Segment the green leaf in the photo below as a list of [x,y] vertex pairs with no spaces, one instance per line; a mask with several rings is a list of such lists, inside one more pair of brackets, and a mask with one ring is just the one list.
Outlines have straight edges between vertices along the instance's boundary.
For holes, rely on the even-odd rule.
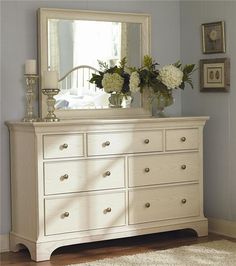
[[185,83],[183,81],[179,87],[180,89],[184,90],[185,86]]
[[183,72],[189,74],[193,72],[195,65],[196,64],[188,64],[190,65],[185,65],[184,70],[183,68]]
[[193,84],[191,80],[189,80],[185,83],[187,83],[191,86],[192,90],[194,88]]
[[176,66],[174,67],[181,68],[182,65],[179,59],[177,62],[172,65]]
[[92,73],[92,78],[88,81],[91,83],[97,84],[95,85],[99,88],[103,88],[102,85],[103,74],[101,75],[96,74]]
[[114,73],[118,73],[119,75],[119,68],[117,66],[113,66],[115,67],[112,67],[106,70],[105,73],[109,73],[113,74]]
[[145,68],[146,67],[150,69],[151,68],[153,64],[153,60],[152,59],[149,55],[145,55],[143,60],[143,64]]
[[105,62],[100,61],[102,60],[97,60],[99,65],[99,68],[104,71],[109,69],[109,67],[107,63]]
[[126,57],[125,57],[123,58],[122,58],[119,64],[120,64],[120,67],[124,69],[125,65],[126,67],[127,61]]

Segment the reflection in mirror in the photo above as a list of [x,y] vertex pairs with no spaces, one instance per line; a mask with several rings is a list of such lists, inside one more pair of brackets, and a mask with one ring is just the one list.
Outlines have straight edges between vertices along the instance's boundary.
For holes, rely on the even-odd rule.
[[[98,60],[102,61],[110,67],[117,65],[122,58],[126,57],[128,66],[140,67],[143,56],[150,53],[150,16],[146,14],[112,12],[66,9],[40,8],[38,11],[38,44],[40,79],[40,88],[43,89],[44,85],[42,77],[45,70],[51,70],[58,71],[60,80],[59,84],[61,91],[57,98],[56,110],[55,111],[56,115],[62,119],[81,118],[127,117],[142,116],[150,116],[150,111],[147,99],[147,95],[136,93],[131,102],[131,97],[123,100],[123,107],[133,107],[131,108],[108,108],[108,98],[110,94],[104,93],[102,89],[94,87],[94,84],[88,82],[94,72],[100,71]],[[40,91],[39,96],[39,101],[40,117],[44,117],[47,113],[47,98]]]
[[[48,70],[57,70],[59,74],[60,80],[59,84],[60,88],[60,92],[56,97],[56,109],[76,109],[107,108],[109,95],[89,82],[92,74],[98,72],[99,68],[99,61],[105,62],[110,67],[118,64],[122,58],[126,57],[127,61],[127,65],[139,67],[141,60],[141,23],[135,23],[118,22],[100,21],[77,20],[53,19],[48,19]],[[123,101],[123,108],[131,105],[131,98],[129,97]],[[140,96],[136,96],[132,104],[136,105],[140,100]]]

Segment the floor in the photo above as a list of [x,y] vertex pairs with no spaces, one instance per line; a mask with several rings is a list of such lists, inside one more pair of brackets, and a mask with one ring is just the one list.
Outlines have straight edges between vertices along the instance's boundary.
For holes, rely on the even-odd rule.
[[22,250],[16,253],[10,252],[1,253],[0,265],[4,266],[8,265],[21,266],[48,266],[55,265],[59,266],[92,261],[109,257],[135,254],[137,253],[172,248],[190,244],[206,242],[215,240],[226,239],[236,242],[236,239],[232,239],[214,234],[210,234],[207,236],[198,238],[193,230],[180,230],[179,231],[169,232],[129,238],[113,240],[104,241],[93,243],[74,245],[60,248],[53,252],[50,261],[40,262],[37,263],[30,260],[30,256],[27,250]]

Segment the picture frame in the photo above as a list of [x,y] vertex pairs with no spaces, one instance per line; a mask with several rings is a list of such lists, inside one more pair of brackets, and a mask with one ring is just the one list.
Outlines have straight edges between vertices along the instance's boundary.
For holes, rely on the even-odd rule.
[[229,91],[230,79],[230,62],[229,58],[219,58],[215,59],[201,59],[200,62],[200,91],[203,92],[227,92]]
[[206,23],[201,25],[202,31],[202,50],[204,54],[220,53],[224,53],[226,52],[225,35],[225,25],[224,21],[217,21],[219,22]]

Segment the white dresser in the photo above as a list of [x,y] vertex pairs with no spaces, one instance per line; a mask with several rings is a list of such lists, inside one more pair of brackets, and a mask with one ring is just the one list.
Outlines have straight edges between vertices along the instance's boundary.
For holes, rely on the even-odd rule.
[[36,261],[48,260],[51,254],[56,248],[67,245],[167,231],[188,228],[193,228],[201,237],[208,234],[208,224],[203,212],[203,142],[202,138],[203,128],[208,117],[181,117],[179,118],[165,118],[70,120],[53,123],[38,122],[34,123],[9,123],[11,147],[11,179],[12,201],[12,230],[10,234],[11,251],[16,251],[20,248],[19,244],[23,244],[29,249],[32,259]]

